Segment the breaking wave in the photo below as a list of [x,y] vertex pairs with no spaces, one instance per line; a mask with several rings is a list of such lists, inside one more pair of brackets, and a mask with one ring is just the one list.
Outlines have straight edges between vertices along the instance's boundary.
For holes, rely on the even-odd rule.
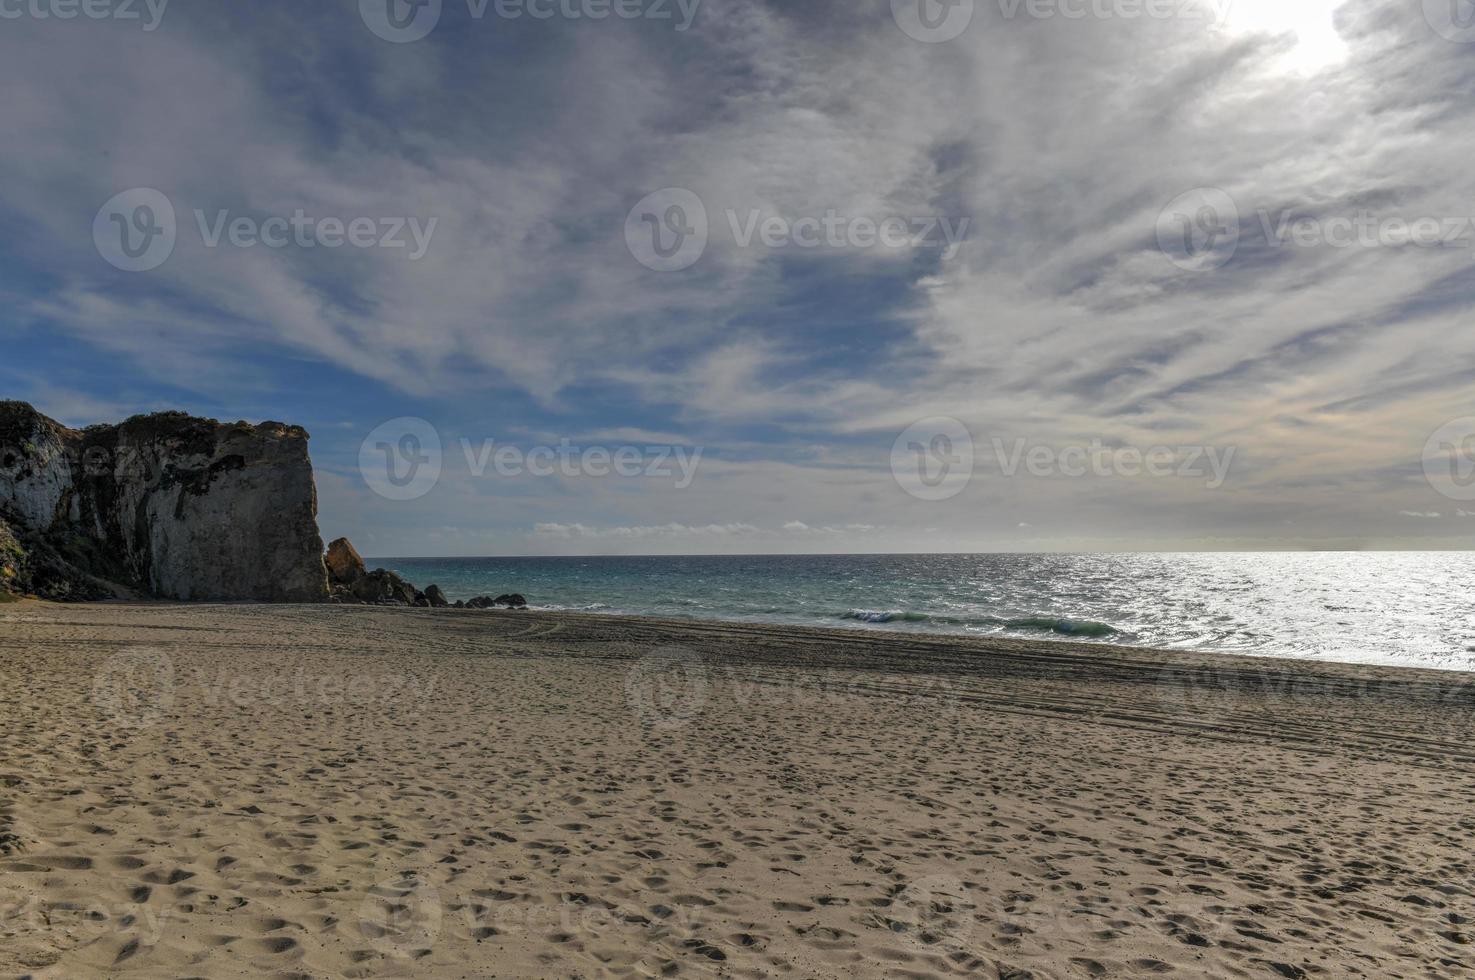
[[998,630],[1036,633],[1047,632],[1068,636],[1102,638],[1122,635],[1121,631],[1109,624],[1095,621],[1048,617],[1003,618],[999,617],[960,617],[930,614],[916,611],[852,609],[840,614],[837,618],[871,624],[936,622],[951,625],[993,628]]

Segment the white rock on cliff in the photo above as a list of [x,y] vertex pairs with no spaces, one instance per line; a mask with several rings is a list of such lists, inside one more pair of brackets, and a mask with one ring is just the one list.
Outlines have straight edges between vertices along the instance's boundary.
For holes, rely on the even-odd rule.
[[82,572],[161,597],[189,600],[325,601],[328,589],[316,516],[316,495],[305,430],[278,423],[221,423],[174,413],[135,417],[119,425],[70,430],[19,402],[0,402],[0,513],[48,541]]

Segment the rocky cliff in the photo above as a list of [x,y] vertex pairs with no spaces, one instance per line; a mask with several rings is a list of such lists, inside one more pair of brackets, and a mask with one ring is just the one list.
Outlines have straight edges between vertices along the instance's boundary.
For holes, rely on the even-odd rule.
[[183,600],[325,601],[328,591],[322,544],[316,521],[316,495],[305,430],[278,423],[223,423],[172,413],[133,417],[119,425],[70,430],[21,402],[0,402],[0,589],[60,599],[98,598],[132,592]]

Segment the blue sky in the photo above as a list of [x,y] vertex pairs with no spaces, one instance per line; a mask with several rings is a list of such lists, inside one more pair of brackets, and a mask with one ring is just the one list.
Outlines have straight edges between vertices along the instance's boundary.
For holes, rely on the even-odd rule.
[[[1475,227],[1474,35],[1425,5],[1244,0],[1131,18],[1106,0],[1074,19],[1047,7],[978,0],[957,36],[917,40],[907,1],[628,3],[636,17],[507,16],[446,0],[425,37],[400,43],[375,33],[375,0],[156,3],[160,16],[57,19],[51,0],[0,3],[1,160],[0,391],[77,425],[171,407],[216,417],[290,420],[311,430],[325,536],[349,535],[370,555],[1472,546],[1475,504],[1426,475],[1432,434],[1475,415]],[[690,485],[662,476],[477,475],[461,445],[677,448],[702,455]],[[428,421],[442,441],[438,481],[413,500],[387,500],[362,473],[360,448],[376,428],[408,416]],[[972,436],[971,477],[942,500],[908,492],[892,451],[911,425],[957,419]],[[159,192],[174,211],[172,250],[146,271],[118,269],[93,234],[117,194],[135,216],[138,187]],[[1017,446],[1060,454],[1094,446],[1233,459],[1227,475],[1010,469]],[[689,266],[656,272],[638,244],[644,198],[657,224],[669,217],[670,187],[691,193],[705,212],[706,244]],[[299,212],[315,221],[307,238],[276,248],[210,232],[237,218],[256,233]],[[1181,213],[1192,231],[1235,228],[1187,262],[1162,243]],[[831,215],[845,220],[839,241],[797,246],[791,231]],[[327,220],[372,222],[365,244],[329,248]],[[392,227],[431,229],[422,250],[381,243]],[[1238,215],[1202,220],[1205,187],[1226,196]],[[1328,241],[1357,220],[1377,233],[1344,246]],[[769,244],[742,229],[771,219],[786,231]],[[871,240],[888,218],[909,233],[891,244]],[[1415,241],[1407,227],[1421,220],[1440,241]]]

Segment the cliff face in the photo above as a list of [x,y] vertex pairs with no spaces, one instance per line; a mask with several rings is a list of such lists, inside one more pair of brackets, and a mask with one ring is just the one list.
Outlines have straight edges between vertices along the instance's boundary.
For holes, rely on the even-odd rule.
[[224,424],[174,413],[134,417],[119,425],[70,430],[20,402],[0,402],[0,526],[0,539],[13,538],[8,567],[0,569],[0,586],[60,598],[97,598],[122,588],[167,598],[189,600],[325,601],[328,589],[316,519],[316,496],[305,430],[273,422]]

